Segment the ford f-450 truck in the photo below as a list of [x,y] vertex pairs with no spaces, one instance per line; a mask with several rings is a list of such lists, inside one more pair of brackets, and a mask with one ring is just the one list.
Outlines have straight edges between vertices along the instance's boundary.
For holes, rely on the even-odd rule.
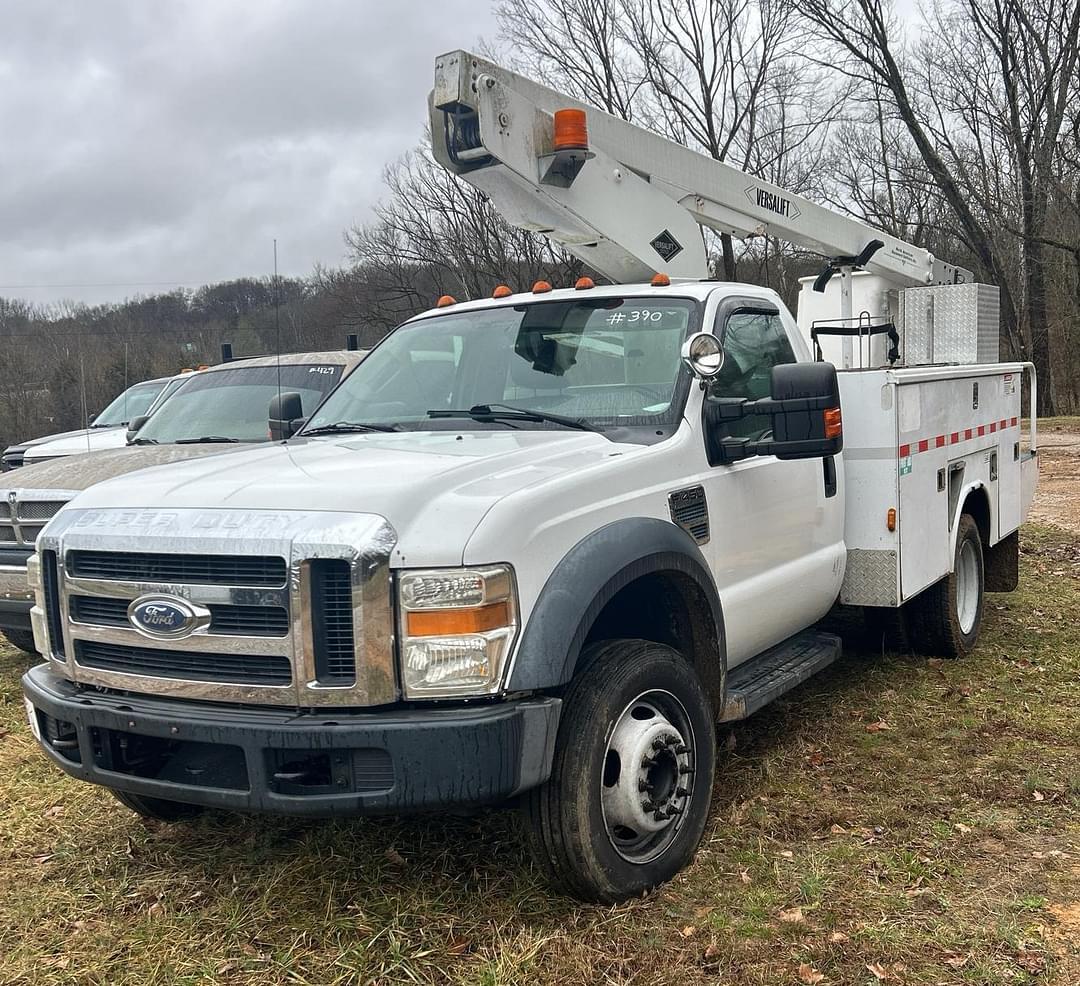
[[[29,720],[46,754],[68,774],[108,787],[138,813],[174,820],[207,807],[313,815],[402,812],[517,801],[542,868],[558,886],[586,900],[617,901],[663,883],[691,859],[705,826],[714,779],[716,722],[742,719],[837,658],[840,641],[817,626],[835,604],[903,609],[921,647],[960,656],[977,644],[985,590],[1015,586],[1017,532],[1035,487],[1036,451],[1020,430],[1023,365],[988,361],[982,330],[994,301],[958,269],[778,189],[744,195],[749,178],[461,51],[439,59],[431,108],[438,158],[486,192],[511,221],[542,230],[621,284],[495,289],[491,298],[458,303],[450,297],[392,331],[304,424],[290,441],[120,477],[80,493],[47,524],[31,563],[34,635],[46,661],[23,678]],[[697,223],[743,232],[763,226],[833,253],[816,286],[807,286],[798,325],[772,290],[708,280]],[[813,317],[838,302],[840,318]]]

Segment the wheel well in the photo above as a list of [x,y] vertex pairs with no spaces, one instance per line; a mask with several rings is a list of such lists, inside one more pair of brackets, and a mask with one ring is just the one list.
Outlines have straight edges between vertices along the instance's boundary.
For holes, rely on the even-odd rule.
[[721,647],[721,628],[716,626],[711,605],[702,588],[690,577],[681,572],[661,571],[641,576],[623,587],[600,611],[589,630],[583,646],[602,640],[622,638],[638,638],[667,645],[679,651],[695,668],[717,713],[723,700],[723,655]]
[[985,488],[979,487],[969,492],[961,509],[961,514],[966,513],[972,516],[978,529],[984,547],[988,547],[990,542],[991,526],[990,504]]

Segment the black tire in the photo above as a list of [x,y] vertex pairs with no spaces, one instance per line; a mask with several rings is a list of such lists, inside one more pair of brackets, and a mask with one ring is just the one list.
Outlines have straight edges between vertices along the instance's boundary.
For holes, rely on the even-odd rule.
[[[587,902],[614,903],[641,894],[669,880],[692,860],[706,825],[715,770],[716,742],[714,711],[696,671],[675,649],[644,640],[613,640],[591,645],[582,656],[587,665],[571,684],[565,696],[550,780],[525,796],[523,806],[530,845],[541,869],[558,889]],[[620,811],[654,806],[646,814],[662,827],[657,833],[613,823],[609,830],[605,807],[618,795]],[[623,749],[642,749],[632,744],[642,742],[653,752],[624,774],[615,741],[616,727],[626,725],[621,735],[634,737]],[[628,790],[645,792],[625,797]]]
[[963,514],[960,519],[952,572],[909,602],[905,607],[908,640],[915,651],[925,655],[957,658],[973,652],[978,640],[985,601],[985,577],[983,548],[976,521],[969,515]]
[[203,813],[205,809],[201,806],[140,795],[113,789],[112,793],[119,802],[143,818],[170,823],[193,818]]
[[37,653],[35,644],[32,632],[28,630],[16,629],[3,629],[2,633],[9,643],[21,650],[31,654]]

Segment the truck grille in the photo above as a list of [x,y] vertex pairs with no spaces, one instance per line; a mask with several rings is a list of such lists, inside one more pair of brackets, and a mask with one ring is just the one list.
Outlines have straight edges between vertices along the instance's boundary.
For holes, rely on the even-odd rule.
[[[209,608],[211,613],[210,634],[222,635],[282,637],[287,636],[289,629],[288,611],[283,607],[223,604],[210,604]],[[110,597],[96,597],[77,595],[70,597],[70,613],[73,620],[87,624],[101,626],[129,626],[128,614],[129,600]]]
[[287,685],[292,682],[289,658],[283,655],[209,654],[111,644],[95,641],[78,641],[75,646],[75,660],[80,666],[101,670],[166,678],[262,685]]
[[182,554],[165,554],[95,551],[72,551],[68,559],[68,574],[75,577],[120,581],[271,587],[284,587],[287,572],[285,560],[279,557]]
[[316,676],[320,683],[336,685],[352,683],[356,677],[356,668],[353,623],[353,606],[350,565],[343,560],[321,559],[310,562],[311,605]]
[[5,498],[0,503],[0,547],[32,548],[45,524],[49,520],[64,506],[66,500],[28,500],[16,499],[14,504]]

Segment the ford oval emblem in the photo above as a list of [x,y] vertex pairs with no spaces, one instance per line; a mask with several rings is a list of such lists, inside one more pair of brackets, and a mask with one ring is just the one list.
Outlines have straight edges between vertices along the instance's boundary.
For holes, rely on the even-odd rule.
[[210,611],[177,596],[157,595],[146,595],[136,599],[128,606],[128,620],[134,629],[150,637],[172,639],[184,637],[198,629],[209,625]]

